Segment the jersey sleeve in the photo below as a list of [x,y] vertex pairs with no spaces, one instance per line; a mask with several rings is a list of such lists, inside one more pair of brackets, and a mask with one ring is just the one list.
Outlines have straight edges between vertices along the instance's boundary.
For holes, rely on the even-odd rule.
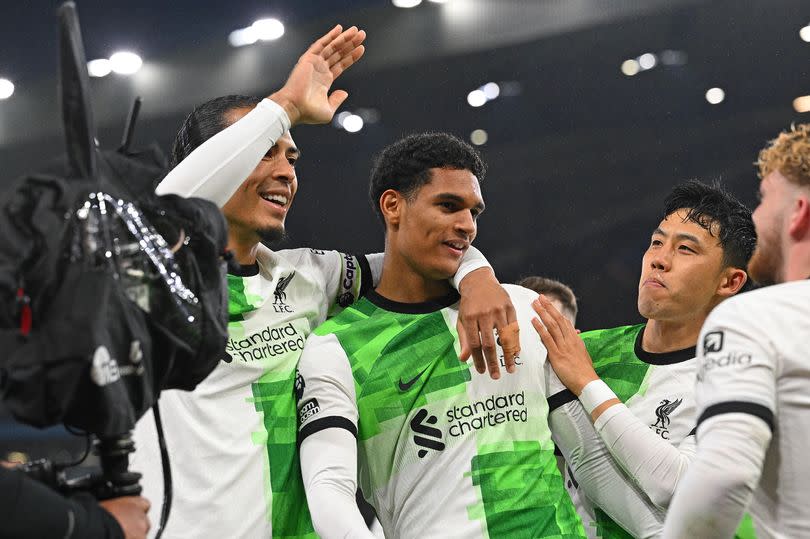
[[296,391],[299,425],[299,443],[303,442],[307,437],[326,429],[336,428],[348,431],[356,438],[357,434],[358,414],[354,381],[349,361],[343,349],[335,336],[331,334],[323,336],[312,334],[308,338],[299,362],[296,384]]
[[[557,405],[553,410],[550,402],[549,424],[554,442],[559,448],[573,476],[588,499],[603,511],[615,522],[634,537],[645,538],[659,537],[663,526],[664,512],[653,504],[638,486],[629,478],[615,461],[592,425],[590,418],[577,399]],[[550,391],[557,389],[563,384],[554,381],[557,377],[549,366],[546,373]]]
[[334,316],[344,308],[352,304],[372,286],[371,270],[366,256],[358,256],[331,250],[307,249],[299,249],[285,250],[280,253],[297,268],[307,272],[318,282],[320,289],[324,291],[328,305],[327,316]]
[[666,523],[664,537],[682,537],[685,533],[694,538],[729,536],[739,523],[759,481],[766,453],[772,437],[776,407],[776,380],[779,368],[777,353],[763,325],[751,317],[750,295],[745,295],[722,302],[710,315],[700,333],[696,398],[698,410],[697,451],[695,459],[675,494]]
[[698,433],[703,422],[714,416],[732,413],[748,414],[758,418],[773,430],[776,407],[776,380],[778,372],[778,356],[768,334],[761,325],[755,322],[743,301],[744,297],[739,297],[720,304],[710,315],[704,325],[699,338],[698,370],[696,388],[696,400],[698,411]]
[[270,99],[264,99],[249,113],[202,144],[169,172],[156,188],[156,194],[175,194],[186,197],[194,196],[206,199],[215,203],[220,207],[224,206],[236,190],[249,175],[267,152],[290,127],[290,120],[282,107]]

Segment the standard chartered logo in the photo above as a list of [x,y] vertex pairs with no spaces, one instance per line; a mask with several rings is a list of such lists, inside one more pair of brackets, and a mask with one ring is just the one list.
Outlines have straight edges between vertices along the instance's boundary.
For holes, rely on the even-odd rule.
[[266,327],[241,339],[230,338],[226,345],[226,351],[231,357],[247,362],[271,358],[291,352],[302,351],[306,338],[290,323],[283,326],[277,327]]
[[521,391],[516,393],[501,395],[494,395],[467,404],[454,406],[445,411],[446,424],[439,425],[438,417],[430,414],[426,408],[419,409],[410,421],[410,427],[415,433],[413,439],[415,444],[420,447],[417,455],[421,458],[427,456],[430,449],[440,451],[445,448],[444,438],[445,432],[452,438],[457,438],[485,428],[494,427],[507,423],[524,423],[528,421],[528,410],[525,404],[525,393]]

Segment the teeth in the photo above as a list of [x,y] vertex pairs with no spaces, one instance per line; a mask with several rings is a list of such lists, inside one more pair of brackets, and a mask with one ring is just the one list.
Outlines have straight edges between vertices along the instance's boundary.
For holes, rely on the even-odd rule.
[[273,194],[267,195],[264,194],[260,196],[266,200],[276,203],[282,206],[286,206],[288,200],[286,196]]

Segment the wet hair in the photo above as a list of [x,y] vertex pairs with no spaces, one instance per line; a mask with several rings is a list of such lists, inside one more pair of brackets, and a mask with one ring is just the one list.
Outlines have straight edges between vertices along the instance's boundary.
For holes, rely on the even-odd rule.
[[565,284],[557,280],[541,276],[529,276],[523,278],[514,284],[530,289],[539,294],[543,294],[547,296],[551,296],[559,300],[563,307],[564,312],[562,314],[569,314],[571,318],[575,320],[578,310],[576,297],[572,289]]
[[779,136],[768,143],[767,147],[761,150],[756,164],[759,169],[759,175],[761,179],[777,169],[786,179],[802,187],[810,187],[810,123],[806,124],[792,125],[790,129],[779,134]]
[[407,199],[411,199],[418,189],[431,180],[430,168],[444,168],[460,170],[469,170],[481,183],[484,178],[486,167],[477,151],[471,146],[457,137],[447,133],[422,133],[410,135],[386,147],[376,158],[372,168],[369,189],[370,202],[377,215],[384,221],[379,203],[382,193],[389,189],[396,190]]
[[710,185],[692,179],[676,186],[665,199],[663,217],[665,218],[679,210],[687,210],[686,219],[695,223],[707,230],[712,236],[717,237],[724,254],[724,266],[746,269],[756,245],[756,234],[750,210],[717,182]]
[[254,108],[263,98],[253,96],[233,95],[228,95],[212,99],[198,106],[187,116],[177,133],[173,142],[171,153],[170,167],[173,168],[203,143],[230,125],[226,114],[234,109],[249,108]]

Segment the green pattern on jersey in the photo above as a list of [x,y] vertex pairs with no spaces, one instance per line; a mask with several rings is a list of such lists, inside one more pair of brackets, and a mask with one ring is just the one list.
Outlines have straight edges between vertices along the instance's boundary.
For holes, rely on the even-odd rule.
[[[294,391],[296,358],[287,358],[284,364],[277,365],[251,385],[255,410],[262,414],[265,433],[254,433],[254,444],[265,445],[268,460],[270,483],[270,493],[264,500],[271,505],[266,512],[271,515],[273,538],[317,538],[311,521],[302,480],[297,449],[297,418]],[[229,299],[229,335],[239,335],[245,315],[261,307],[261,298],[247,293],[243,277],[228,275]]]
[[[635,343],[645,324],[636,325],[584,332],[581,336],[592,359],[595,371],[600,377],[616,394],[621,401],[626,403],[632,396],[646,391],[646,380],[654,366],[639,359],[635,352]],[[616,523],[601,509],[595,506],[596,527],[598,536],[604,539],[632,539],[632,536]],[[750,516],[746,514],[736,534],[734,539],[757,539]]]
[[[363,298],[315,330],[316,335],[334,334],[348,357],[354,378],[358,413],[358,441],[360,457],[368,467],[369,485],[361,485],[365,493],[387,484],[399,470],[396,447],[404,432],[409,432],[408,417],[417,408],[450,399],[452,404],[470,404],[466,387],[471,378],[469,365],[458,360],[455,345],[458,336],[448,324],[444,310],[425,314],[406,314],[387,311]],[[480,492],[480,503],[467,508],[470,520],[481,520],[487,537],[577,539],[584,538],[584,531],[563,485],[553,454],[553,443],[549,440],[545,448],[536,440],[489,440],[483,431],[477,435],[477,454],[471,461],[471,482]],[[445,436],[444,441],[448,450],[465,440]],[[414,381],[413,390],[401,391],[397,385],[403,382]],[[363,459],[366,454],[375,457]]]

